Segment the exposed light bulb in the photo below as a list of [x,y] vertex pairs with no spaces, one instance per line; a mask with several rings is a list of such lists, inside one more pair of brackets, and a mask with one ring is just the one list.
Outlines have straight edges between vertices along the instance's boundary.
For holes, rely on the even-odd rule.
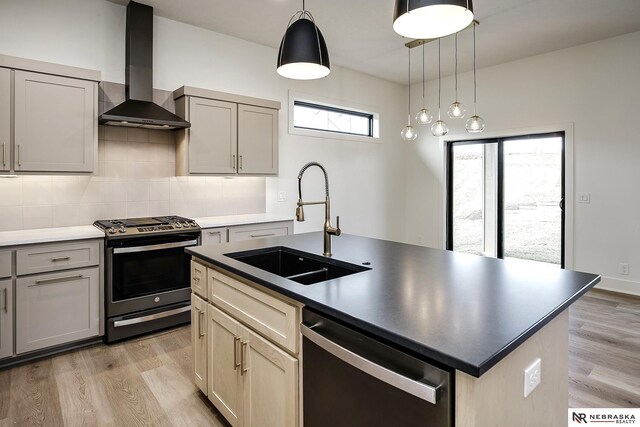
[[444,121],[440,120],[438,120],[432,125],[431,130],[432,134],[437,137],[443,136],[447,134],[449,130],[448,126],[447,125]]
[[417,137],[417,132],[414,127],[410,126],[412,125],[408,125],[402,129],[401,134],[402,139],[406,141],[412,141],[416,139]]
[[483,131],[485,127],[485,123],[483,119],[479,116],[475,115],[472,115],[466,122],[465,127],[468,133],[479,133]]
[[466,107],[461,103],[457,101],[456,101],[450,105],[448,109],[448,116],[453,119],[464,118],[464,117],[466,113]]
[[417,114],[415,118],[416,122],[421,125],[425,125],[431,123],[433,116],[431,112],[431,111],[426,108],[422,108]]

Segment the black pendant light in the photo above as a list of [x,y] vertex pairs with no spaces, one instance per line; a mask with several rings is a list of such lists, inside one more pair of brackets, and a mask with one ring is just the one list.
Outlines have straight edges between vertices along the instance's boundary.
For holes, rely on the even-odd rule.
[[471,24],[474,18],[472,0],[396,0],[395,3],[393,28],[395,32],[405,37],[417,39],[435,39],[458,32]]
[[280,45],[277,63],[277,71],[281,76],[293,79],[304,80],[318,79],[327,76],[330,72],[330,64],[328,52],[324,37],[316,25],[313,16],[305,8],[304,0],[302,10],[295,13],[290,20],[286,31]]

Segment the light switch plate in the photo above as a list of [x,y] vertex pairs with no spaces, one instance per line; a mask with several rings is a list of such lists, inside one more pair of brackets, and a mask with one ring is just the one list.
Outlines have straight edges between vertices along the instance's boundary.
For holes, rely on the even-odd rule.
[[281,202],[285,202],[287,199],[287,195],[285,191],[280,191],[278,194],[278,201]]
[[586,204],[590,203],[590,193],[579,193],[578,196],[578,203],[586,203]]
[[527,368],[524,371],[524,396],[525,398],[540,384],[541,380],[541,360],[542,359],[538,358]]

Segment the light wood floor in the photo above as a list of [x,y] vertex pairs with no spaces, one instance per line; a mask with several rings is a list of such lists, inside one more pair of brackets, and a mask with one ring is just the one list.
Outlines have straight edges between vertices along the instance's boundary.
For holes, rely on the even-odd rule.
[[[0,371],[0,427],[12,425],[33,426],[203,426],[228,427],[222,417],[193,384],[190,378],[190,328],[187,326],[110,346],[99,345]],[[610,293],[591,291],[570,308],[569,407],[640,407],[640,298],[624,297]]]
[[640,407],[640,297],[632,297],[604,291],[590,291],[570,308],[569,363],[569,407]]

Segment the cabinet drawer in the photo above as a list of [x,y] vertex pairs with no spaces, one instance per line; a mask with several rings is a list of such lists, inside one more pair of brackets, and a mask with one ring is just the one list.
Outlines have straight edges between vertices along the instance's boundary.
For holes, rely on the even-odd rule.
[[0,278],[10,277],[12,273],[11,270],[11,250],[2,250],[0,253]]
[[77,243],[72,243],[45,245],[40,245],[17,250],[17,275],[23,275],[76,268],[89,266],[98,265],[99,261],[99,242],[95,241],[84,241]]
[[16,354],[32,351],[99,335],[99,267],[32,276],[16,279]]
[[204,266],[194,261],[191,261],[191,287],[193,292],[202,298],[206,300],[207,298],[207,268]]
[[292,221],[284,221],[280,222],[277,222],[261,224],[254,224],[229,228],[229,242],[231,242],[247,240],[286,235],[291,234],[292,226]]
[[298,353],[299,345],[298,335],[299,337],[300,308],[292,304],[286,302],[252,286],[230,277],[216,270],[208,269],[209,301],[271,340],[294,353]]
[[202,229],[202,237],[201,241],[203,246],[220,244],[227,242],[227,235],[228,231],[227,228],[211,228],[207,229]]

